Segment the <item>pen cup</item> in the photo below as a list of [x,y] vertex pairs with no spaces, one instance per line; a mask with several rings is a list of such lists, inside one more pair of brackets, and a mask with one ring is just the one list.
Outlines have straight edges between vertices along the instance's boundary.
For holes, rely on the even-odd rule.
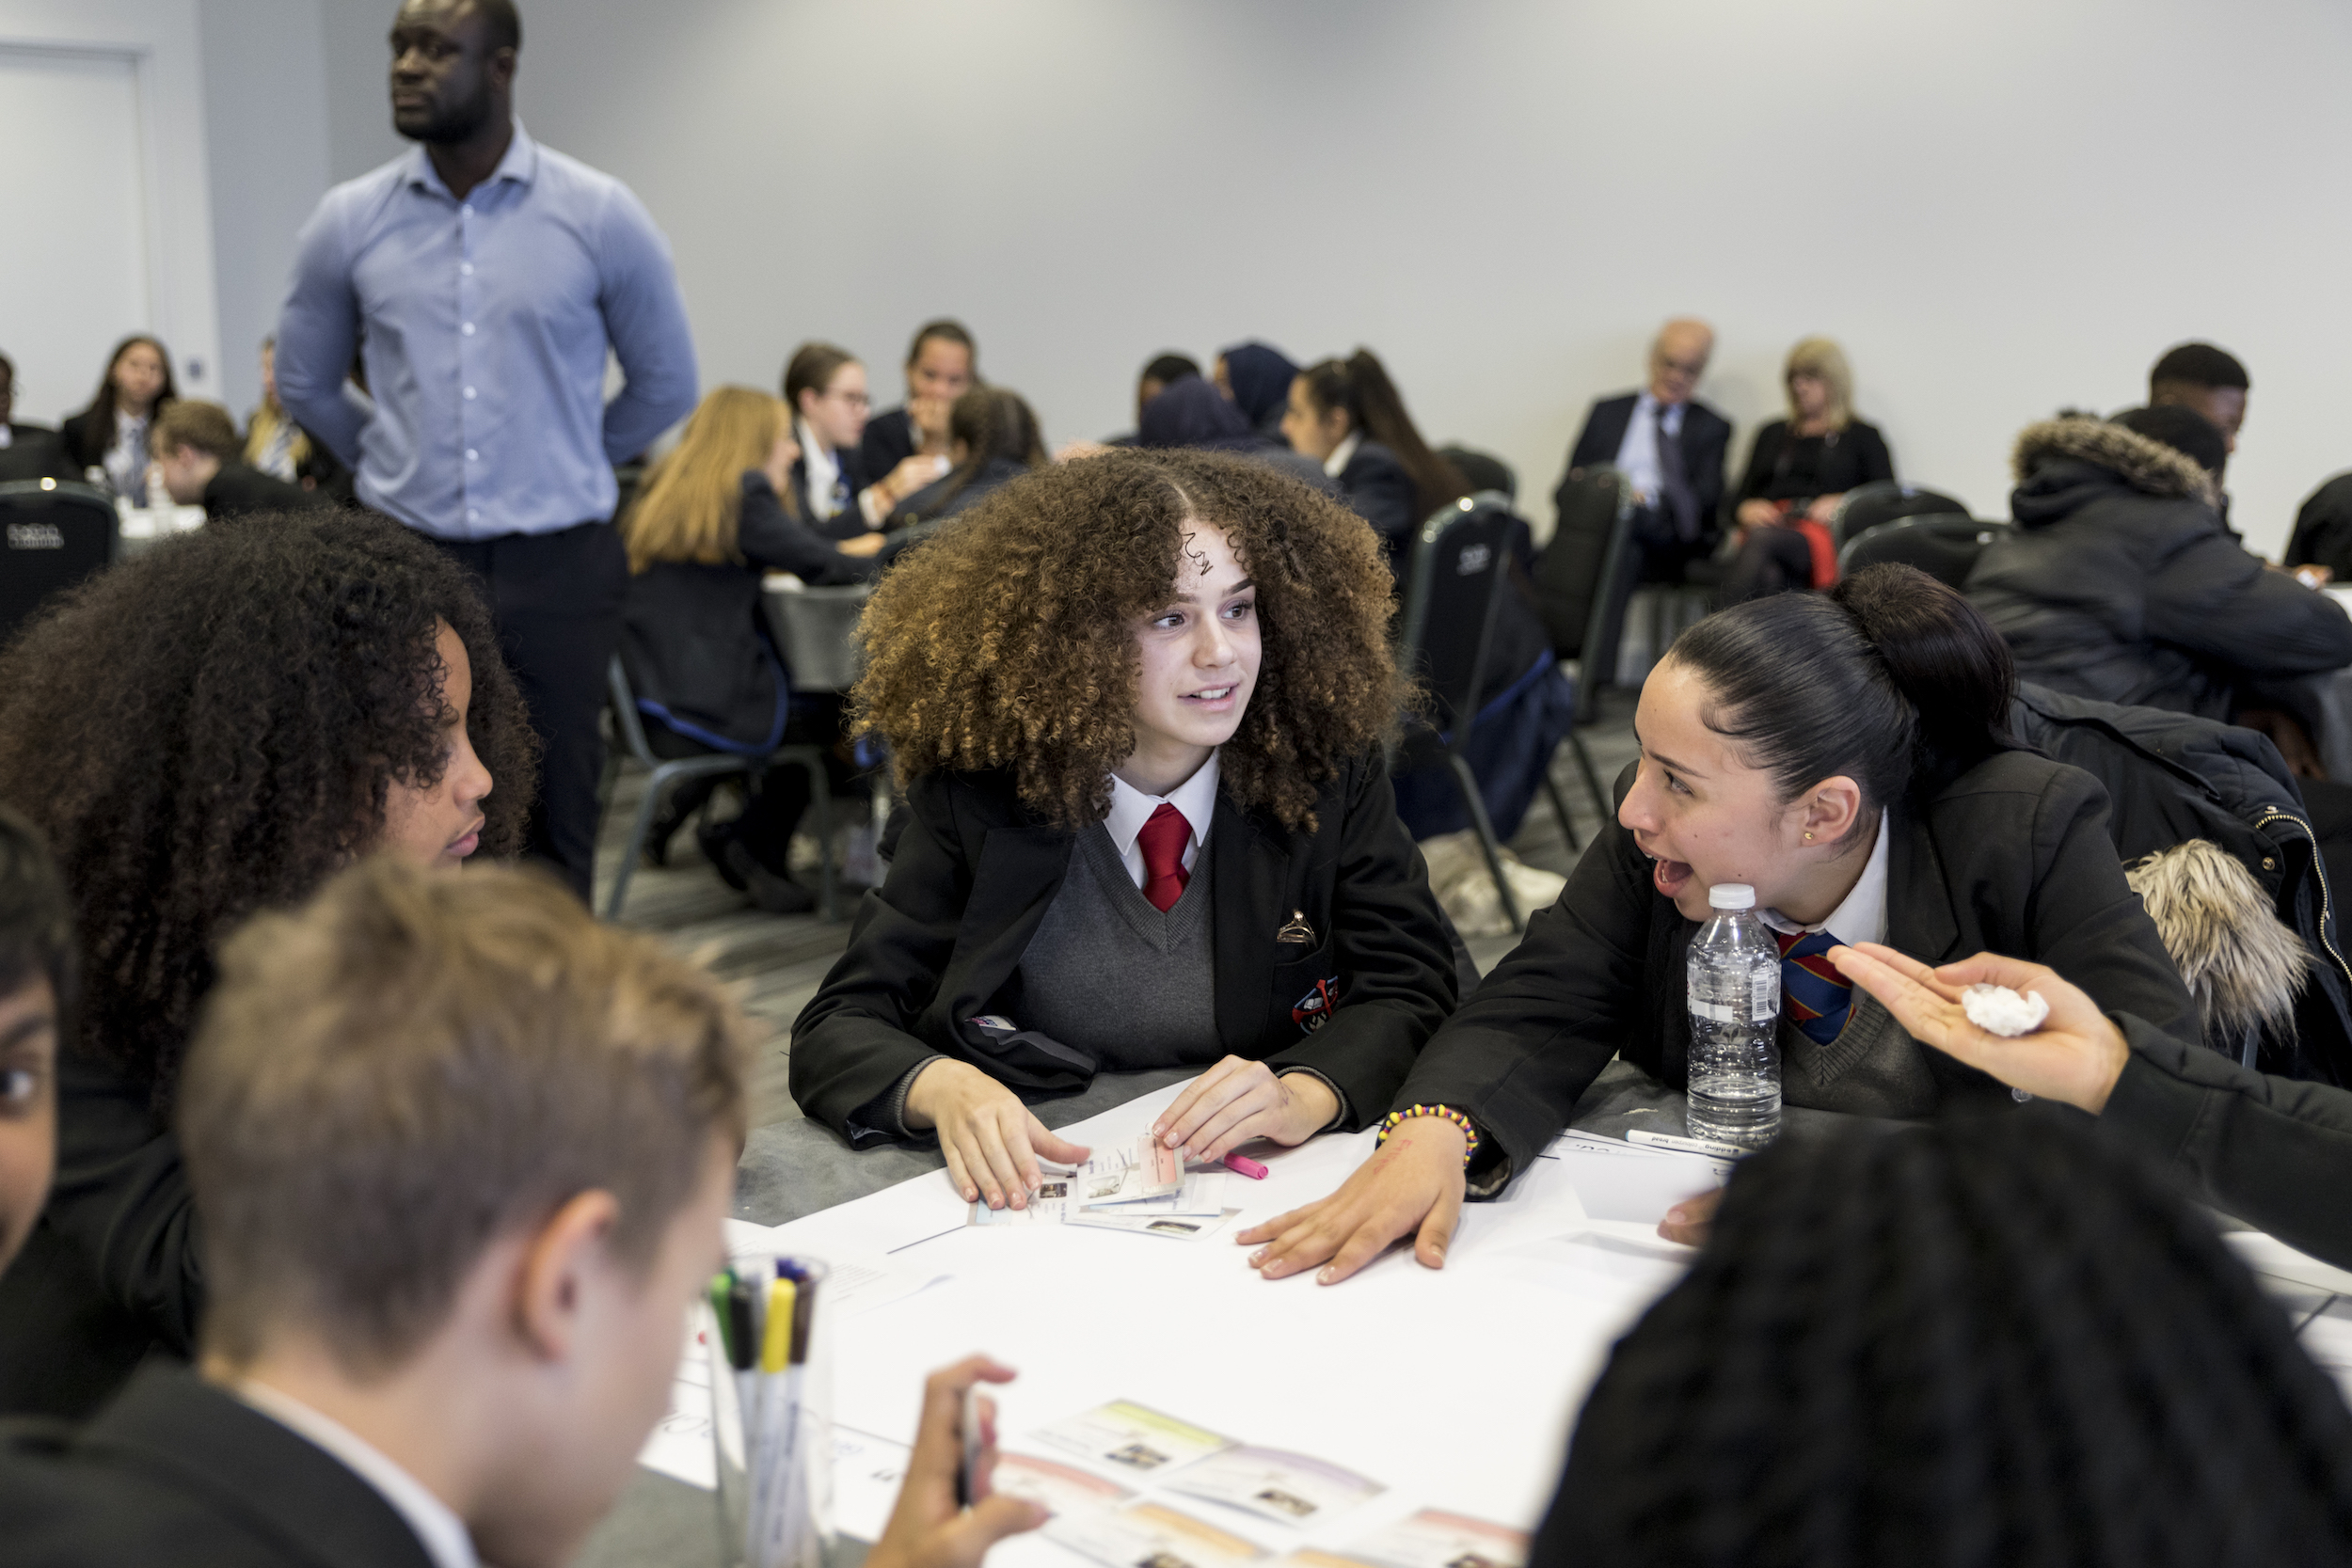
[[[732,1275],[753,1286],[751,1366],[743,1368],[742,1317],[709,1336],[712,1418],[721,1562],[735,1568],[824,1568],[834,1544],[832,1462],[830,1346],[823,1287],[829,1274],[823,1261],[795,1255],[744,1254],[731,1258]],[[782,1328],[770,1323],[771,1288],[777,1279],[790,1279],[794,1317]]]

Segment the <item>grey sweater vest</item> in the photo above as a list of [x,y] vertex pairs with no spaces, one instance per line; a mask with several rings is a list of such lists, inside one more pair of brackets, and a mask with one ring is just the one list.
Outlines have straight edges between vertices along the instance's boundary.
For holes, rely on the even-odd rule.
[[1122,1071],[1215,1062],[1224,1053],[1216,1024],[1209,855],[1199,854],[1183,895],[1167,913],[1156,910],[1133,882],[1105,829],[1099,822],[1078,832],[1066,876],[1019,964],[1023,1014],[1012,1022],[1096,1056],[1103,1071]]

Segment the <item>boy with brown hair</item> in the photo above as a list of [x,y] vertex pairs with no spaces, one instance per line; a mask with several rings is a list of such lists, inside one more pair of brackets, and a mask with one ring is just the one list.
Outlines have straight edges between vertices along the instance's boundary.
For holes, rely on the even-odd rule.
[[157,414],[149,433],[149,451],[165,486],[176,504],[203,506],[209,520],[261,512],[299,511],[329,504],[328,498],[250,467],[244,459],[244,443],[227,408],[217,404],[183,398],[167,404]]
[[[567,892],[537,873],[497,868],[449,879],[377,859],[339,876],[302,911],[261,916],[232,939],[180,1085],[178,1117],[202,1230],[210,1300],[198,1371],[150,1367],[87,1428],[18,1427],[0,1448],[0,1526],[12,1564],[213,1562],[517,1567],[565,1562],[626,1483],[646,1433],[664,1412],[689,1301],[723,1259],[723,1226],[745,1126],[745,1051],[740,1019],[714,981],[648,936],[597,924]],[[933,1378],[902,1505],[871,1559],[885,1568],[969,1568],[996,1538],[1040,1522],[1028,1505],[997,1498],[964,1515],[954,1506],[955,1414],[964,1388],[1011,1374],[977,1358]]]

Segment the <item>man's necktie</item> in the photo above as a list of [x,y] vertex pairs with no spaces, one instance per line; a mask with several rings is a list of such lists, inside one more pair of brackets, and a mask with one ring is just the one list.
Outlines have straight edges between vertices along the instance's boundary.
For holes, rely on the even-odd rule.
[[1669,433],[1667,419],[1670,410],[1661,407],[1656,410],[1656,446],[1662,499],[1673,524],[1677,538],[1686,544],[1696,542],[1699,535],[1698,505],[1685,474],[1678,434]]
[[1782,952],[1782,988],[1787,1012],[1802,1032],[1818,1044],[1826,1045],[1836,1040],[1851,1014],[1851,986],[1825,956],[1831,947],[1840,944],[1838,939],[1826,930],[1810,933],[1774,933]]
[[1188,882],[1188,873],[1183,863],[1183,853],[1192,835],[1186,817],[1172,805],[1165,802],[1159,805],[1136,836],[1145,864],[1144,896],[1164,913],[1177,902]]

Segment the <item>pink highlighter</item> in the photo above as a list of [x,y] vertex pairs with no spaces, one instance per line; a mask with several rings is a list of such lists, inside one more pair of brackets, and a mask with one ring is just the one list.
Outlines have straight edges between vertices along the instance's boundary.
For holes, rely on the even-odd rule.
[[1263,1180],[1268,1176],[1268,1168],[1262,1164],[1236,1153],[1231,1153],[1225,1157],[1222,1163],[1228,1168],[1255,1180]]

